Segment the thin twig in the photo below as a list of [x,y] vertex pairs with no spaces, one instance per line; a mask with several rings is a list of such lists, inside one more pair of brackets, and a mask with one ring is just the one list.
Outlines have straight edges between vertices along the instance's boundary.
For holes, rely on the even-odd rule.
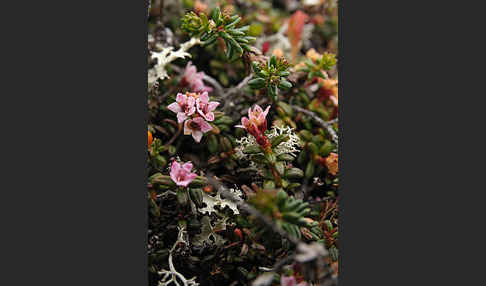
[[332,141],[336,144],[338,144],[338,136],[334,130],[332,126],[333,122],[331,124],[331,121],[327,122],[323,120],[317,115],[313,112],[295,105],[292,105],[292,108],[307,115],[311,117],[324,128],[326,129],[331,136]]
[[232,103],[231,96],[233,94],[238,94],[248,82],[248,81],[252,79],[253,75],[254,74],[251,74],[246,77],[236,86],[231,88],[224,93],[221,97],[225,102],[224,104],[223,111],[225,111],[225,113],[230,106],[231,101]]
[[168,119],[164,119],[163,121],[173,125],[177,127],[177,131],[172,137],[164,146],[167,146],[173,143],[177,137],[181,134],[183,125],[182,123],[179,123],[175,125],[172,123],[175,123],[175,121]]
[[220,85],[218,81],[206,74],[203,75],[203,80],[204,80],[211,84],[216,90],[219,95],[222,96],[224,93],[223,87]]

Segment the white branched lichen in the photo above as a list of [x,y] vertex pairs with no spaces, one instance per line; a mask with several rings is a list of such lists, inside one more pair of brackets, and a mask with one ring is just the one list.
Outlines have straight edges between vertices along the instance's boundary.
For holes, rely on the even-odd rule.
[[[289,154],[295,157],[299,151],[298,147],[301,147],[301,141],[299,137],[294,133],[292,128],[288,126],[286,127],[277,126],[273,126],[270,132],[268,130],[266,135],[271,141],[271,139],[280,135],[285,134],[289,136],[289,139],[286,141],[281,143],[273,149],[276,156],[283,154]],[[259,146],[255,139],[252,135],[247,136],[236,140],[236,141],[240,146],[235,149],[236,151],[235,156],[239,159],[247,159],[248,155],[243,153],[243,150],[249,146]]]
[[168,286],[172,284],[178,286],[182,285],[176,280],[178,279],[181,281],[183,286],[197,286],[200,284],[196,282],[195,283],[196,277],[189,279],[186,278],[180,273],[175,269],[173,262],[173,253],[177,245],[181,243],[187,245],[188,245],[188,241],[186,239],[187,234],[185,229],[179,227],[178,230],[179,230],[178,237],[176,241],[170,251],[168,261],[169,266],[169,270],[164,269],[158,272],[162,277],[158,284],[160,286]]
[[[227,207],[235,214],[239,214],[239,211],[237,207],[236,203],[226,199],[221,198],[221,193],[218,191],[216,195],[212,196],[204,192],[203,193],[203,202],[207,207],[197,209],[202,213],[210,215],[214,212],[218,211],[214,208],[217,206],[222,210]],[[236,197],[241,199],[242,193],[240,190],[231,188],[233,189],[228,190]]]
[[209,216],[204,216],[201,220],[201,233],[194,236],[192,243],[196,247],[202,247],[214,245],[218,246],[222,246],[226,241],[222,236],[217,234],[218,231],[226,230],[226,228],[228,217],[215,221],[214,226],[212,225]]
[[148,83],[150,87],[155,83],[157,79],[162,79],[168,78],[167,70],[166,69],[166,65],[178,58],[191,57],[191,54],[187,52],[190,48],[202,42],[199,38],[191,38],[190,40],[180,45],[180,47],[177,51],[173,51],[174,47],[168,47],[164,48],[159,52],[152,52],[151,57],[153,59],[157,59],[157,64],[153,68],[148,70]]

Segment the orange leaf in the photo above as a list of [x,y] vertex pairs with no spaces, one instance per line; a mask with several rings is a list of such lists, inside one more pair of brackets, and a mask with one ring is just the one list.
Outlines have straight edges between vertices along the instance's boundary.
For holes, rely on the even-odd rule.
[[309,18],[307,14],[299,10],[291,16],[288,25],[288,29],[287,33],[289,40],[291,44],[291,48],[292,60],[295,61],[298,52],[300,48],[302,31],[303,31],[303,27],[305,23]]

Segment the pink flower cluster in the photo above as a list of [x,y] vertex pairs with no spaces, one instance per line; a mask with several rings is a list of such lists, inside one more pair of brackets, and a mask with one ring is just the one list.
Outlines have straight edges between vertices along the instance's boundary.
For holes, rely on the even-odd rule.
[[194,93],[186,92],[185,94],[179,93],[177,94],[176,101],[168,106],[168,109],[177,114],[178,123],[184,123],[184,134],[187,135],[191,134],[195,141],[199,143],[204,133],[210,131],[213,127],[208,122],[214,121],[214,114],[213,112],[220,103],[213,101],[209,102],[209,97],[207,91],[202,92],[204,93]]
[[254,109],[249,108],[248,113],[248,118],[244,116],[241,120],[242,125],[236,125],[235,127],[245,128],[248,132],[256,138],[258,144],[262,145],[264,147],[269,144],[269,140],[264,134],[267,128],[267,122],[266,117],[268,113],[271,106],[268,106],[264,111],[259,105],[255,105]]
[[205,72],[197,72],[196,66],[192,65],[192,62],[188,62],[182,77],[182,82],[181,80],[182,85],[188,85],[190,88],[192,92],[211,92],[213,89],[210,87],[205,85],[203,81],[204,73]]
[[170,176],[173,181],[179,186],[186,187],[197,177],[197,173],[191,173],[192,167],[193,169],[193,165],[191,162],[187,162],[181,165],[181,164],[174,160],[171,166]]

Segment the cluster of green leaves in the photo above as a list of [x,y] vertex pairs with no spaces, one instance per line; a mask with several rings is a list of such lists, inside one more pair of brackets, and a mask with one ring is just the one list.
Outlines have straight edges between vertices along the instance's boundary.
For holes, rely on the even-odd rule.
[[[309,179],[315,176],[320,176],[327,169],[323,165],[319,163],[319,159],[327,157],[332,152],[337,153],[337,146],[331,141],[327,130],[314,124],[312,119],[308,116],[302,114],[298,116],[294,111],[291,106],[283,102],[278,102],[277,111],[278,116],[275,120],[275,123],[289,126],[293,128],[297,128],[299,123],[301,130],[297,133],[302,143],[303,147],[296,160],[297,164],[304,169],[304,176]],[[321,106],[318,108],[312,108],[313,111],[318,113],[324,118],[328,117],[327,111]],[[337,178],[332,179],[325,177],[324,182],[330,186],[338,183]],[[303,98],[307,96],[302,93]],[[314,106],[312,103],[308,106]]]
[[[292,155],[285,153],[279,155],[275,155],[275,152],[265,153],[261,146],[257,145],[251,145],[243,149],[242,152],[249,155],[250,160],[256,163],[268,167],[262,169],[262,174],[265,180],[264,183],[264,188],[272,189],[276,187],[281,187],[288,190],[294,189],[300,186],[301,184],[297,182],[290,182],[293,180],[298,180],[304,177],[304,173],[301,169],[294,167],[290,164],[295,159]],[[272,148],[276,148],[280,144],[290,139],[289,135],[283,134],[270,139],[270,141]],[[277,179],[275,175],[279,176]]]
[[310,204],[299,199],[295,199],[293,196],[289,196],[285,191],[281,190],[277,194],[277,198],[276,202],[281,216],[281,220],[277,220],[276,223],[291,235],[300,239],[301,235],[300,226],[309,229],[312,240],[319,240],[322,235],[322,232],[318,225],[318,221],[313,221],[306,218],[311,212]]
[[256,38],[248,35],[249,25],[237,28],[236,25],[241,21],[241,17],[237,15],[223,15],[223,14],[218,6],[212,10],[209,20],[208,16],[203,13],[198,15],[193,12],[188,13],[181,19],[182,23],[181,28],[191,36],[199,37],[205,46],[212,44],[219,38],[223,39],[225,45],[227,58],[231,59],[235,57],[239,57],[243,54],[244,50],[249,51],[251,50],[250,44],[256,40]]
[[290,64],[282,57],[277,58],[274,54],[266,63],[252,62],[254,71],[255,77],[247,83],[253,89],[261,89],[266,88],[269,96],[275,101],[277,101],[278,93],[278,89],[285,90],[291,89],[292,84],[285,78],[291,74],[288,70]]
[[281,189],[277,191],[269,189],[258,190],[256,194],[250,197],[249,202],[263,213],[268,216],[272,217],[274,222],[291,236],[300,239],[302,238],[302,232],[305,231],[306,237],[309,240],[317,241],[322,239],[323,235],[322,231],[319,227],[319,223],[310,218],[313,214],[312,209],[310,204],[300,199],[296,199],[292,196],[289,196],[286,191]]
[[299,71],[302,71],[308,73],[308,78],[309,80],[315,77],[320,77],[325,79],[327,78],[323,72],[322,73],[323,70],[328,71],[334,66],[335,66],[337,61],[336,59],[336,55],[331,53],[325,52],[320,58],[315,61],[315,62],[309,59],[306,60],[305,63],[306,66]]

